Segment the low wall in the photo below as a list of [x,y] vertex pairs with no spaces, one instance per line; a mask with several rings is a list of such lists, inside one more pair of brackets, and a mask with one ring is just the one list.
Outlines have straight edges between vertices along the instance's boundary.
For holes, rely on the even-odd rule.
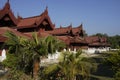
[[108,47],[104,48],[89,48],[85,50],[84,48],[83,52],[86,53],[92,54],[96,53],[100,53],[105,51],[109,51],[111,49]]

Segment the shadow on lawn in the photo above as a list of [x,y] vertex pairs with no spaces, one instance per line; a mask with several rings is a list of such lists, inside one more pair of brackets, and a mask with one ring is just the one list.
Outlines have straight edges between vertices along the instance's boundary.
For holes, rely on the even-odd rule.
[[104,63],[104,61],[102,57],[100,58],[101,57],[96,58],[98,57],[94,58],[92,58],[96,61],[97,65],[97,69],[96,72],[93,72],[92,75],[102,76],[112,78],[114,77],[114,73],[110,66],[108,66],[108,65]]

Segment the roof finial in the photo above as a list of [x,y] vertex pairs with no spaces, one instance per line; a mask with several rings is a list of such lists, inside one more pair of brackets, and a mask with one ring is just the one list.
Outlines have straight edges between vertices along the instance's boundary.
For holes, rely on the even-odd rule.
[[72,21],[69,26],[69,28],[72,28]]
[[80,26],[83,27],[83,21]]
[[6,1],[9,3],[9,0]]
[[62,28],[61,24],[60,27],[61,28]]
[[48,14],[48,7],[47,5],[45,10],[46,14]]
[[5,3],[4,9],[10,9],[10,5],[9,0],[7,0],[6,5]]
[[72,26],[72,21],[70,24],[71,28]]
[[17,12],[17,16],[19,16],[19,12]]
[[22,18],[19,14],[18,12],[17,15],[18,20],[22,19]]
[[48,8],[48,6],[46,6],[46,11]]

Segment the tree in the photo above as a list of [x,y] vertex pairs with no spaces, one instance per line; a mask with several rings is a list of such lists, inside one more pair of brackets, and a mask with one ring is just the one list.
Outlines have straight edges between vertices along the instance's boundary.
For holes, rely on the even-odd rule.
[[106,63],[110,66],[111,66],[112,69],[115,73],[115,79],[118,80],[120,79],[120,49],[116,52],[115,52],[106,58]]
[[7,59],[6,59],[1,63],[4,65],[8,67],[8,68],[15,69],[17,68],[18,62],[17,63],[18,59],[14,54],[7,54]]
[[107,41],[111,46],[111,48],[116,48],[120,47],[120,35],[110,36],[106,35],[108,34],[96,33],[98,34],[94,34],[93,36],[104,37],[108,38],[107,39]]
[[45,40],[47,44],[48,49],[47,49],[49,54],[50,52],[51,54],[55,53],[56,50],[60,51],[64,49],[63,48],[67,47],[65,45],[65,43],[64,43],[60,40],[55,37],[51,36],[49,36],[45,38]]
[[112,44],[111,45],[111,48],[116,48],[120,47],[120,36],[119,35],[115,35],[115,36],[108,37],[108,43]]
[[33,48],[31,50],[33,51],[30,51],[34,53],[33,57],[32,55],[34,63],[33,68],[33,73],[35,77],[36,75],[37,77],[38,73],[40,66],[39,67],[40,62],[40,58],[43,56],[48,56],[46,55],[55,53],[56,50],[60,50],[61,48],[65,47],[64,43],[52,36],[50,36],[43,38],[38,38],[36,34],[34,34],[32,38],[34,38],[28,42],[30,42],[30,48]]
[[28,79],[28,77],[25,73],[24,75],[25,69],[25,64],[26,66],[25,62],[27,62],[24,60],[27,60],[23,58],[24,53],[25,55],[26,47],[25,49],[23,43],[28,39],[22,38],[24,37],[17,36],[11,32],[9,31],[7,31],[4,36],[7,37],[7,41],[5,43],[6,46],[8,46],[7,60],[6,58],[2,63],[5,67],[7,67],[9,71],[8,70],[7,78],[10,80],[14,80],[12,79],[16,80],[20,80],[24,78],[25,80],[25,75]]
[[21,53],[22,43],[23,41],[22,40],[23,38],[19,36],[17,36],[11,32],[9,31],[7,31],[4,35],[7,39],[6,43],[5,41],[6,46],[9,46],[9,52],[11,53],[20,54]]
[[89,65],[92,65],[90,63],[85,61],[85,58],[81,56],[82,51],[78,51],[77,53],[68,52],[64,52],[63,55],[63,57],[60,63],[59,62],[59,66],[62,71],[66,77],[67,80],[75,80],[77,75],[81,75],[83,79],[84,78],[87,78],[88,77],[90,72],[90,68]]
[[[8,46],[8,53],[12,53],[10,54],[8,54],[8,58],[5,62],[7,63],[8,61],[8,65],[10,62],[11,66],[14,65],[15,67],[13,68],[18,69],[23,69],[21,68],[24,63],[20,62],[25,60],[23,60],[23,56],[21,56],[25,53],[23,53],[25,50],[26,49],[22,47],[24,47],[23,43],[27,40],[26,39],[19,36],[17,36],[11,32],[9,31],[7,31],[4,36],[8,39],[7,40],[5,43],[6,46]],[[11,61],[13,58],[13,60],[16,59],[15,61]],[[10,66],[9,64],[8,68]],[[14,62],[16,63],[11,63]]]
[[57,73],[53,73],[55,74],[53,76],[57,74],[57,77],[59,77],[63,79],[64,80],[64,79],[67,80],[76,80],[76,76],[81,76],[82,79],[89,78],[90,70],[92,68],[92,64],[86,61],[87,59],[81,56],[82,51],[78,51],[77,53],[73,53],[68,51],[66,52],[62,52],[62,58],[61,56],[60,60],[58,64],[53,64],[55,65],[48,66],[48,68],[45,68],[45,72],[44,73],[49,75],[52,74],[52,73],[57,71]]
[[108,35],[107,34],[97,33],[92,36],[104,37],[108,37]]
[[17,64],[18,65],[16,69],[21,70],[26,73],[29,74],[33,73],[32,74],[32,75],[36,80],[38,77],[38,73],[40,66],[40,58],[43,56],[47,56],[48,54],[52,54],[56,51],[55,50],[59,49],[58,50],[63,47],[65,46],[61,45],[62,43],[62,42],[51,36],[49,36],[45,38],[40,38],[36,35],[38,34],[33,34],[32,38],[31,39],[27,39],[22,37],[17,36],[11,32],[7,32],[5,35],[8,39],[6,43],[7,46],[8,44],[9,48],[9,53],[13,53],[17,58],[18,59]]

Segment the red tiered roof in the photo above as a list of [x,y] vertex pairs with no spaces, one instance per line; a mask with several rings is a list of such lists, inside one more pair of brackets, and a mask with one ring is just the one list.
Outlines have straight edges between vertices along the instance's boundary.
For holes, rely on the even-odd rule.
[[[38,35],[40,37],[45,37],[51,35],[55,36],[59,39],[63,41],[69,46],[73,48],[77,48],[77,49],[81,47],[87,48],[85,47],[88,46],[106,46],[107,44],[107,40],[106,38],[102,38],[95,36],[84,37],[84,32],[82,24],[80,26],[76,27],[72,27],[72,24],[66,27],[59,26],[61,27],[59,28],[55,28],[55,26],[50,19],[49,15],[48,14],[48,8],[46,8],[44,12],[41,15],[25,18],[20,17],[19,15],[17,20],[16,18],[12,12],[10,8],[10,7],[9,0],[5,5],[3,9],[1,10],[0,11],[0,20],[2,20],[10,19],[11,23],[14,23],[14,25],[16,28],[16,30],[11,28],[7,28],[12,25],[7,24],[8,27],[4,26],[4,29],[2,25],[0,28],[0,42],[4,42],[6,38],[2,35],[7,31],[10,31],[14,33],[19,36],[22,36],[30,38],[32,37],[32,32],[34,32],[35,31]],[[21,33],[21,32],[25,32],[23,33],[25,34]],[[1,21],[2,24],[3,21]],[[18,31],[22,31],[20,32]]]
[[30,37],[22,33],[17,31],[14,29],[13,29],[6,27],[1,27],[0,30],[0,42],[5,42],[6,38],[7,39],[4,35],[7,31],[13,32],[15,35],[20,36],[27,38],[28,38]]
[[14,23],[16,26],[18,22],[18,21],[14,15],[13,14],[10,8],[9,0],[5,5],[3,9],[1,10],[0,11],[0,19],[1,19],[6,15],[8,14],[10,18]]
[[10,8],[9,0],[5,5],[3,9],[1,10],[0,11],[0,19],[1,19],[7,15],[8,15],[10,16],[6,18],[6,19],[10,17],[11,20],[13,21],[14,25],[18,27],[18,29],[24,28],[37,27],[45,20],[47,21],[50,26],[50,29],[53,30],[55,26],[54,27],[54,23],[53,25],[48,14],[48,10],[46,7],[46,9],[41,15],[27,18],[20,18],[18,15],[18,19],[15,17]]
[[68,45],[70,45],[70,38],[67,36],[56,36],[56,37],[64,42]]
[[87,36],[89,37],[85,37],[85,39],[87,42],[88,43],[99,42],[99,40],[98,36]]
[[0,35],[0,42],[6,42],[4,41],[8,39],[2,35]]
[[71,43],[82,43],[86,44],[87,43],[85,39],[80,37],[71,37],[70,41],[71,39]]
[[82,23],[81,25],[75,28],[72,28],[72,25],[71,25],[67,27],[61,27],[60,25],[60,28],[57,28],[51,31],[45,31],[48,33],[52,35],[71,35],[69,34],[74,35],[78,34],[83,33],[82,30],[83,32]]
[[67,27],[68,28],[57,28],[51,31],[45,31],[48,33],[53,35],[64,34],[68,34],[69,33],[71,29]]
[[72,28],[72,34],[75,35],[79,35],[81,32],[83,37],[84,32],[83,34],[83,30],[82,23],[81,25],[75,28]]
[[107,43],[107,39],[104,37],[92,36],[88,36],[90,37],[85,37],[85,39],[89,45],[90,46],[109,46],[111,45]]
[[41,37],[45,37],[50,36],[50,34],[45,32],[45,31],[41,32],[38,32],[38,36]]
[[47,20],[48,21],[52,31],[54,28],[54,26],[51,21],[49,15],[48,17],[48,12],[47,7],[46,9],[41,15],[27,18],[21,18],[23,19],[19,20],[19,23],[17,25],[18,29],[24,28],[37,27],[45,20]]

